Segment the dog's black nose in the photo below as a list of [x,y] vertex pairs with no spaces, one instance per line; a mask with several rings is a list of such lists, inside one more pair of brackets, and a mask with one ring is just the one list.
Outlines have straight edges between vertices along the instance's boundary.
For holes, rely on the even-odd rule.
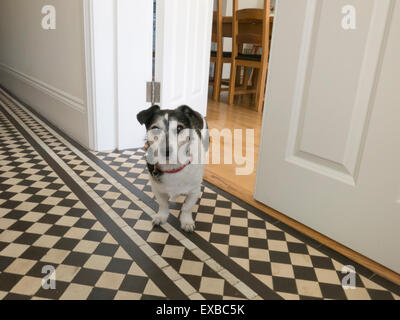
[[169,149],[167,146],[166,148],[162,148],[160,149],[160,153],[161,157],[162,157],[166,160],[170,159],[169,158],[170,152],[169,153]]

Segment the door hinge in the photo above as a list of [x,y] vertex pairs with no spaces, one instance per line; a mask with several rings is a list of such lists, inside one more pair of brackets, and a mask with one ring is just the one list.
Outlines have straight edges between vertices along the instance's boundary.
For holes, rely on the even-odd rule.
[[147,99],[146,97],[147,102],[151,102],[152,104],[159,103],[160,103],[160,82],[156,82],[152,81],[153,82],[147,82],[147,86],[146,89],[147,95],[146,93]]

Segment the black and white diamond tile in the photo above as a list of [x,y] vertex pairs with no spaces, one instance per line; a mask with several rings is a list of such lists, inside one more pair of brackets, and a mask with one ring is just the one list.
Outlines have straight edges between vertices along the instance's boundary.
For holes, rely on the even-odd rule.
[[[54,139],[49,140],[48,136],[37,126],[32,129],[37,133],[39,137],[44,137],[44,142],[49,145],[50,144],[54,147],[54,151],[64,160],[66,164],[80,176],[96,194],[100,197],[131,227],[146,241],[148,236],[152,233],[151,217],[138,207],[106,179],[92,168],[89,167],[83,159],[79,157],[60,142],[56,143]],[[214,279],[219,280],[223,285],[224,290],[221,292],[217,286],[215,292],[209,287],[207,292],[203,295],[200,289],[201,287],[199,282],[193,280],[193,276],[188,275],[181,271],[179,266],[171,260],[167,261],[168,257],[164,257],[162,253],[156,251],[164,260],[168,262],[177,273],[191,285],[195,291],[192,293],[199,293],[203,296],[212,294],[214,299],[241,298],[245,298],[242,294],[229,283],[214,271],[210,269],[209,276],[213,275]],[[175,247],[185,252],[189,255],[190,251],[180,244]],[[191,259],[197,262],[203,264],[198,258],[193,256]],[[25,121],[26,113],[23,117]],[[32,119],[28,119],[28,123]],[[153,246],[155,245],[149,242]]]
[[[267,288],[271,289],[284,299],[398,299],[398,286],[392,284],[388,286],[382,285],[383,281],[375,281],[377,276],[367,272],[357,273],[356,289],[345,290],[342,286],[342,267],[352,261],[344,261],[331,252],[280,223],[207,184],[202,187],[202,195],[194,211],[196,222],[196,235],[205,240],[209,249],[217,249],[217,255],[202,260],[195,251],[203,252],[196,246],[196,241],[189,248],[178,232],[161,228],[152,228],[150,212],[124,191],[122,185],[112,179],[94,164],[77,152],[71,144],[54,135],[47,126],[39,123],[31,115],[30,110],[17,104],[1,93],[1,98],[18,118],[22,120],[91,190],[137,234],[139,241],[149,245],[159,268],[182,284],[180,288],[186,288],[185,294],[208,299],[242,299],[251,295],[244,289],[227,280],[235,275],[228,276],[219,270],[224,266],[215,267],[214,259],[224,257],[228,264],[241,267],[250,278],[256,278]],[[22,298],[25,289],[37,286],[38,271],[44,263],[54,263],[62,276],[59,293],[49,297],[41,290],[27,296],[33,298],[97,298],[112,299],[168,298],[118,244],[85,206],[79,200],[11,124],[4,119],[0,128],[0,142],[9,146],[0,150],[1,171],[0,180],[0,258],[0,277],[4,277],[4,289],[0,289],[0,298]],[[134,187],[141,201],[155,205],[149,182],[143,149],[120,152],[96,153],[95,163],[100,162],[107,165],[117,175],[120,182],[127,181]],[[170,205],[172,215],[178,216],[184,198],[179,198]],[[22,277],[26,279],[16,286],[21,280],[15,270],[27,270]],[[16,266],[7,269],[14,261]]]
[[[38,136],[43,138],[47,145],[51,145],[56,153],[96,192],[118,215],[122,216],[123,214],[130,217],[129,214],[138,209],[131,201],[121,194],[121,192],[113,186],[93,169],[84,164],[83,160],[80,158],[59,141],[56,144],[54,139],[49,140],[49,136],[37,126],[33,126],[32,129]],[[232,297],[235,298],[245,298],[241,294],[228,283],[213,271],[209,272],[214,274],[215,279],[221,280],[224,284],[225,291],[221,293],[218,290],[214,292],[210,290],[214,294],[213,298],[224,299]],[[144,231],[140,229],[151,227],[150,218],[148,215],[146,219],[142,218],[141,220],[136,222],[134,226],[132,224],[133,229],[139,231]],[[183,287],[187,289],[189,293],[193,293],[195,298],[203,298],[205,297],[199,294],[200,286],[189,288],[190,282],[181,281]],[[16,110],[18,114],[22,115],[25,123],[31,123],[32,119],[26,118],[26,114],[20,110]],[[179,268],[174,267],[175,273],[178,272],[184,279],[189,276],[180,272]],[[224,296],[225,292],[232,296]],[[182,249],[187,251],[187,249],[180,245]],[[131,223],[133,222],[128,220],[126,221]]]
[[[318,250],[317,246],[312,242],[308,243],[283,230],[280,223],[271,219],[264,219],[227,198],[212,189],[207,184],[202,187],[202,195],[194,209],[194,214],[196,222],[196,233],[261,281],[270,288],[286,299],[399,299],[399,296],[362,275],[357,274],[356,289],[343,289],[342,280],[345,275],[342,271],[344,264]],[[151,189],[144,158],[145,153],[143,149],[108,153],[100,152],[94,154],[103,161],[132,183],[150,198],[154,199]],[[172,214],[178,217],[184,198],[180,198],[170,205]],[[128,172],[132,174],[127,177]]]
[[[0,112],[0,280],[0,299],[140,299],[154,298],[166,299],[165,295],[105,229],[30,145]],[[56,274],[56,290],[46,290],[42,288],[42,268],[47,265],[53,266]]]

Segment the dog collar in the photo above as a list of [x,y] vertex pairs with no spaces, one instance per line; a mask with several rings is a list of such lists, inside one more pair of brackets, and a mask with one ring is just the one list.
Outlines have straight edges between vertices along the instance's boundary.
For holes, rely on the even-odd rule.
[[158,171],[159,169],[159,171],[164,173],[171,174],[177,173],[181,171],[185,168],[192,163],[193,159],[191,158],[188,163],[179,168],[171,170],[163,170],[157,166],[156,167]]

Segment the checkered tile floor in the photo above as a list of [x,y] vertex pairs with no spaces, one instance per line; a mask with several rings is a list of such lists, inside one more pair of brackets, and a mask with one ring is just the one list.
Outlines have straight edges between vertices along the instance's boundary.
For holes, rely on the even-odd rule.
[[[166,298],[162,292],[78,199],[42,158],[0,112],[0,208],[0,298],[7,299],[72,299],[130,298],[134,299],[149,298]],[[50,266],[54,268],[57,282],[55,291],[42,289],[43,266]]]
[[[399,299],[399,296],[381,286],[372,280],[380,278],[356,263],[349,260],[298,233],[290,228],[244,204],[214,187],[205,182],[200,200],[194,210],[196,225],[196,233],[216,248],[281,296],[286,299]],[[94,153],[104,162],[154,201],[149,181],[144,158],[144,149],[107,153]],[[356,273],[356,289],[345,290],[342,286],[342,280],[345,275],[341,271],[345,265],[353,265],[363,273]],[[171,204],[171,213],[177,218],[184,200],[182,196],[176,202]],[[398,293],[398,286],[393,284],[393,288]]]
[[[399,299],[400,288],[352,261],[315,242],[242,202],[206,183],[202,188],[202,195],[194,209],[196,232],[188,235],[180,230],[177,218],[184,198],[180,198],[171,203],[171,215],[166,226],[152,228],[151,217],[158,210],[152,194],[142,150],[107,153],[90,153],[54,129],[28,108],[20,104],[5,92],[0,91],[0,298],[102,299],[283,299]],[[56,271],[56,290],[42,289],[42,267],[52,265]],[[353,265],[356,271],[356,289],[342,288],[343,265]]]

